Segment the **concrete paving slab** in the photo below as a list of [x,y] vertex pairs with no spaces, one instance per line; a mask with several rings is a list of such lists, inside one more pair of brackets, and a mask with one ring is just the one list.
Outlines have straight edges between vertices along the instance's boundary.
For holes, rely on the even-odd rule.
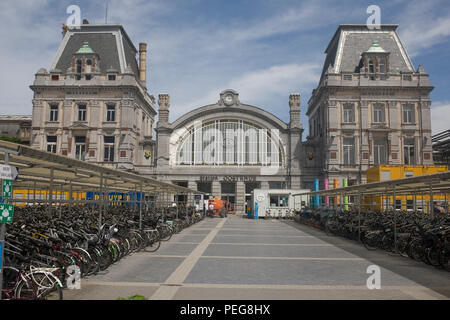
[[[199,261],[186,280],[185,283],[213,283],[238,284],[310,285],[354,285],[361,286],[365,285],[369,276],[367,273],[367,267],[372,264],[366,261],[350,260],[291,260],[279,258],[277,259],[259,259],[211,258],[203,257]],[[381,284],[398,285],[417,285],[413,281],[396,275],[388,270],[381,269]]]
[[228,256],[251,257],[310,257],[347,258],[356,258],[357,256],[339,248],[328,246],[286,246],[284,245],[267,247],[255,245],[253,246],[249,246],[245,244],[232,245],[212,243],[205,252],[203,256]]
[[184,259],[185,258],[173,257],[153,257],[149,255],[144,256],[140,255],[134,255],[120,261],[116,264],[112,265],[107,271],[107,273],[89,277],[90,280],[117,282],[144,282],[157,283],[164,282],[167,277],[175,270]]

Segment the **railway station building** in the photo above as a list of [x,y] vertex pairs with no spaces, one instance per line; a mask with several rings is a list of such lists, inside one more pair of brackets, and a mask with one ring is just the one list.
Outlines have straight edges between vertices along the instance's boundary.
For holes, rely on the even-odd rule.
[[31,137],[32,147],[159,179],[220,197],[230,203],[231,212],[242,213],[253,189],[313,189],[315,179],[326,181],[348,179],[351,183],[365,183],[366,170],[373,165],[422,165],[433,164],[431,139],[430,94],[432,90],[428,75],[422,66],[414,67],[396,31],[397,25],[382,25],[380,29],[369,30],[366,25],[339,25],[325,52],[326,56],[319,83],[305,106],[309,124],[309,135],[304,138],[300,115],[302,98],[296,93],[287,93],[284,112],[289,113],[289,122],[285,122],[262,107],[247,104],[244,96],[239,96],[239,88],[224,89],[211,104],[191,110],[170,123],[170,94],[158,94],[158,100],[149,92],[146,80],[146,59],[147,45],[141,42],[137,50],[121,25],[85,25],[78,29],[65,29],[63,39],[50,70],[40,69],[31,88],[34,92]]

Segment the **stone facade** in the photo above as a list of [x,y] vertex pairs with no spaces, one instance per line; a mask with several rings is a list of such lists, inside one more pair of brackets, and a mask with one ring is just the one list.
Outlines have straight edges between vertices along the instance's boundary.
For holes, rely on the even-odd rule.
[[245,204],[254,188],[267,188],[271,185],[286,188],[301,188],[301,169],[300,165],[302,133],[303,129],[300,122],[300,95],[296,94],[290,96],[289,102],[290,110],[290,123],[285,123],[273,115],[259,108],[241,103],[237,91],[225,90],[220,95],[219,102],[193,110],[170,124],[169,120],[170,100],[167,94],[159,95],[159,121],[157,125],[157,164],[155,174],[158,178],[175,183],[183,183],[189,186],[222,198],[235,204],[233,210],[243,214]]
[[134,171],[153,165],[153,134],[156,111],[154,98],[148,94],[145,74],[146,44],[140,44],[139,67],[135,57],[138,52],[121,26],[109,25],[104,26],[84,25],[79,29],[69,29],[65,34],[55,59],[49,72],[42,68],[36,73],[34,82],[30,89],[34,90],[31,146],[40,149],[115,168]]
[[349,179],[351,183],[365,182],[365,170],[376,164],[432,164],[430,93],[433,88],[423,67],[414,68],[396,32],[397,25],[384,25],[378,30],[370,30],[364,25],[340,25],[326,50],[326,57],[320,81],[308,102],[309,136],[302,142],[303,130],[300,117],[300,94],[291,94],[288,101],[290,120],[287,124],[263,109],[242,103],[237,92],[229,89],[220,93],[219,100],[215,103],[192,110],[173,122],[169,121],[170,97],[167,93],[158,95],[158,124],[153,126],[156,113],[155,98],[147,93],[146,70],[147,45],[139,44],[139,62],[135,59],[138,52],[121,26],[110,25],[98,26],[83,25],[81,29],[67,30],[50,70],[40,69],[31,88],[34,92],[31,143],[33,147],[153,177],[221,197],[233,204],[232,211],[243,213],[252,189],[312,189],[314,179]]
[[366,181],[365,172],[369,167],[378,164],[410,164],[425,165],[433,163],[431,137],[430,99],[429,95],[433,88],[430,84],[428,75],[422,66],[414,68],[396,32],[397,25],[383,25],[380,30],[370,30],[364,25],[340,25],[326,51],[327,55],[319,85],[313,92],[308,104],[308,112],[310,133],[304,145],[305,157],[302,162],[305,167],[304,186],[311,188],[314,178],[342,179],[347,178],[352,183],[362,183]]

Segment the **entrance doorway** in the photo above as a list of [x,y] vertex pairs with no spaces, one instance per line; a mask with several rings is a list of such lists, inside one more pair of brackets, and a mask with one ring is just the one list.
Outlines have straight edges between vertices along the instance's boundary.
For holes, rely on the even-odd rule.
[[222,182],[221,185],[221,198],[225,203],[225,207],[228,212],[228,213],[233,214],[235,213],[236,193],[236,183],[232,182]]
[[223,195],[222,193],[221,199],[224,200],[225,204],[225,209],[229,212],[227,213],[234,214],[235,212],[235,199],[236,199],[235,195]]

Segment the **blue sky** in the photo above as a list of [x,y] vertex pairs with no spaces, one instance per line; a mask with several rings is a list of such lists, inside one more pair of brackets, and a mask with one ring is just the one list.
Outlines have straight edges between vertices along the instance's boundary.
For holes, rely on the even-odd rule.
[[[285,121],[289,119],[288,94],[299,92],[302,96],[302,121],[306,138],[308,127],[305,112],[311,92],[317,85],[325,56],[324,52],[339,24],[365,23],[367,19],[366,7],[375,4],[381,7],[381,24],[399,24],[398,32],[415,67],[422,64],[428,73],[435,88],[432,94],[432,124],[434,133],[450,128],[450,76],[450,0],[414,1],[401,0],[375,1],[227,0],[109,0],[108,23],[122,24],[136,46],[141,42],[148,42],[148,87],[151,94],[169,93],[171,97],[171,122],[191,109],[217,102],[221,90],[230,88],[239,92],[241,102],[264,108]],[[32,93],[29,87],[33,81],[35,72],[42,67],[49,68],[62,38],[61,25],[67,18],[66,8],[74,3],[81,8],[81,16],[92,24],[105,22],[105,1],[2,0],[0,6],[0,32],[2,43],[0,54],[2,73],[0,88],[0,114],[32,114]]]

